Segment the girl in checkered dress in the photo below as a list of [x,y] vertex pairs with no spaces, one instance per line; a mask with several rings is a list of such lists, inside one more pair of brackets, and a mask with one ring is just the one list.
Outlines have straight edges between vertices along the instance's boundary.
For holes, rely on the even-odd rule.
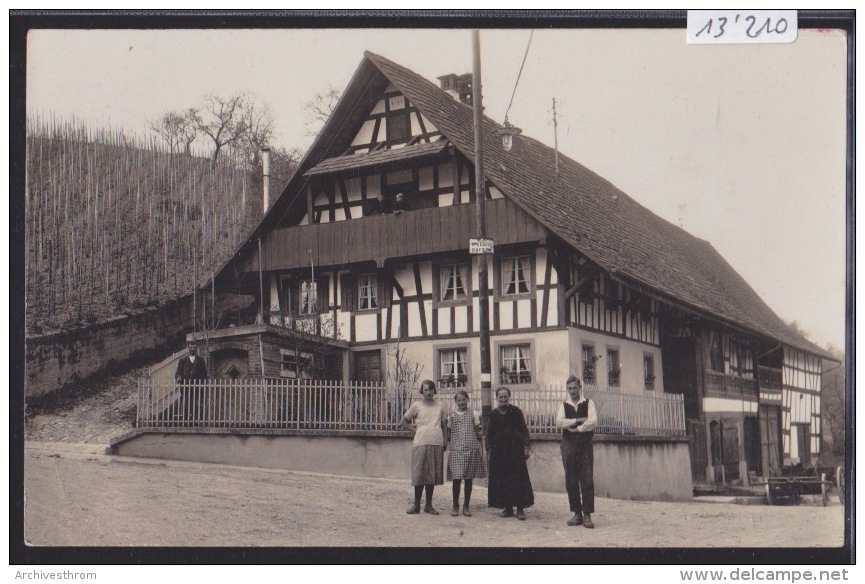
[[447,434],[449,454],[447,468],[447,480],[453,480],[453,504],[451,515],[457,517],[459,510],[459,498],[461,486],[461,481],[465,480],[465,495],[463,509],[463,516],[471,517],[470,502],[473,479],[486,477],[486,472],[481,447],[482,430],[480,418],[476,412],[468,410],[469,394],[464,390],[458,390],[453,397],[457,408],[449,415],[447,421]]

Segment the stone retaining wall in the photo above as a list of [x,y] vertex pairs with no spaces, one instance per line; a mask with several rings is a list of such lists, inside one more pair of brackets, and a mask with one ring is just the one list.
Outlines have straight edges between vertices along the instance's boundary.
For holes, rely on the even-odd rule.
[[[337,431],[312,433],[286,430],[262,430],[230,431],[215,429],[179,429],[158,431],[138,430],[113,442],[112,449],[118,455],[295,470],[352,476],[408,479],[410,471],[411,443],[409,436],[377,435],[360,435]],[[620,499],[677,501],[690,500],[693,494],[687,438],[660,438],[595,435],[595,493],[601,497]],[[532,441],[533,454],[527,463],[534,489],[551,492],[564,492],[564,475],[556,436]]]

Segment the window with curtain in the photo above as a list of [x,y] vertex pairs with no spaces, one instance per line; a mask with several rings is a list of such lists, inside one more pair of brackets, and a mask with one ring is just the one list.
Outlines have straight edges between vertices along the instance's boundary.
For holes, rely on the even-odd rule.
[[440,266],[440,301],[447,301],[464,300],[467,296],[467,264],[446,264]]
[[467,366],[467,352],[465,348],[456,348],[452,349],[445,349],[439,350],[439,368],[440,374],[438,382],[440,387],[465,387],[468,381]]
[[594,347],[590,345],[582,345],[582,357],[583,379],[584,384],[589,385],[595,385],[596,381],[595,364],[596,360]]
[[312,315],[318,313],[317,283],[313,281],[305,281],[300,284],[299,313],[302,315]]
[[724,372],[723,359],[723,355],[721,346],[720,335],[716,332],[711,332],[710,347],[709,351],[710,355],[710,370],[717,372]]
[[530,291],[531,264],[530,260],[530,256],[516,256],[502,259],[501,266],[501,293],[504,295],[511,295],[527,293]]
[[750,349],[744,341],[736,340],[732,342],[732,348],[730,356],[731,362],[731,369],[732,373],[744,378],[753,378],[753,373],[750,358]]
[[509,384],[532,383],[532,377],[531,349],[529,344],[521,344],[517,345],[504,345],[500,347],[500,357],[501,361],[500,380],[501,384]]
[[358,310],[374,309],[379,307],[377,294],[378,284],[378,277],[374,274],[367,274],[358,277]]
[[643,359],[644,379],[644,389],[648,391],[654,391],[655,387],[654,359],[652,355],[644,355]]
[[612,387],[620,387],[620,374],[621,368],[620,364],[619,351],[616,349],[607,349],[607,361],[608,385]]

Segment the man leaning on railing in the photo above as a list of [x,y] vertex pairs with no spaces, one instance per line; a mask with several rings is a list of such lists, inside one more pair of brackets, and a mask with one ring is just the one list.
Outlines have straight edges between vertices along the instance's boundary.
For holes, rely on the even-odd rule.
[[200,402],[198,393],[202,390],[200,382],[208,379],[207,367],[203,357],[199,356],[197,352],[198,348],[194,341],[188,341],[187,346],[188,354],[179,360],[175,373],[175,380],[180,391],[180,410],[182,419],[188,422],[201,418],[195,414],[200,414]]

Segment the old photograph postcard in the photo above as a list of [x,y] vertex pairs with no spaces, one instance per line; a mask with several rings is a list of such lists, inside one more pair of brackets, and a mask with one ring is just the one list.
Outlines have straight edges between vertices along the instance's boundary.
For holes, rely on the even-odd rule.
[[12,93],[13,220],[24,226],[13,250],[13,316],[20,324],[20,381],[11,405],[20,412],[22,557],[39,564],[68,548],[130,547],[157,564],[156,547],[199,549],[189,562],[218,562],[219,549],[279,548],[270,562],[303,562],[312,549],[334,563],[366,563],[371,556],[422,561],[449,549],[446,562],[504,562],[564,560],[576,547],[592,561],[613,554],[629,565],[640,551],[661,562],[693,565],[701,552],[721,563],[751,549],[765,563],[836,562],[850,557],[849,463],[852,281],[851,21],[792,11],[643,13],[643,21],[590,14],[539,20],[517,12],[475,28],[428,19],[313,20],[267,13],[171,19],[170,15],[13,16]]

